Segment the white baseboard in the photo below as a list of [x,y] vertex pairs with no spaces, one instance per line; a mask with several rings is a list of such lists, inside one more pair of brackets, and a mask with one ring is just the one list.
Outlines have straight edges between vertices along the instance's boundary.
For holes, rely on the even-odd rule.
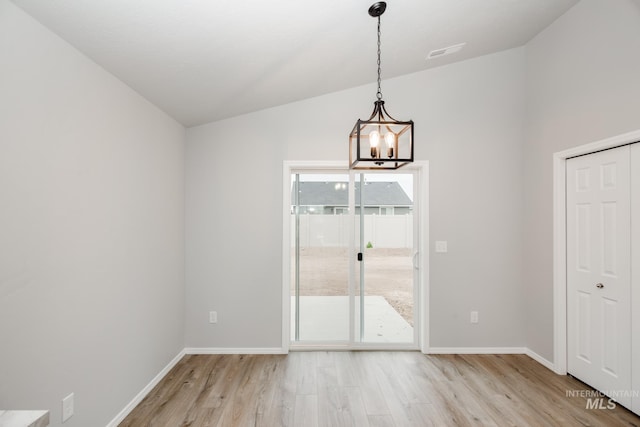
[[146,396],[167,374],[182,358],[186,354],[184,349],[179,352],[177,356],[173,359],[149,382],[125,407],[115,418],[108,423],[106,427],[117,427],[129,414]]
[[533,351],[531,349],[527,348],[525,354],[530,357],[534,360],[547,368],[552,371],[555,372],[555,366],[554,364]]
[[217,348],[185,348],[185,354],[285,354],[288,352],[282,348]]
[[482,347],[478,348],[472,347],[431,347],[428,354],[525,354],[537,362],[549,369],[555,372],[555,368],[554,364],[528,348],[524,347]]
[[430,347],[428,354],[526,354],[527,349],[523,347]]

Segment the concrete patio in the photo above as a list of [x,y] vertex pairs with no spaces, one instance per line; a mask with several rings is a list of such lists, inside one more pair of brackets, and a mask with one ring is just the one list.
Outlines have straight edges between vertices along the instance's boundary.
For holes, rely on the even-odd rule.
[[[349,296],[300,296],[300,342],[332,342],[349,340]],[[411,343],[413,339],[413,327],[381,296],[364,296],[365,325],[364,342],[373,343]],[[295,297],[291,297],[291,338],[295,337]],[[358,317],[359,302],[356,298],[356,322]]]

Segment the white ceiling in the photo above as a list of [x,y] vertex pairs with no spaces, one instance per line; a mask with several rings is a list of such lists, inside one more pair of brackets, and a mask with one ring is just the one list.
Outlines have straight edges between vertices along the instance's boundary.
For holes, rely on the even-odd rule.
[[[11,0],[17,5],[110,72],[186,126],[192,126],[360,85],[376,81],[376,20],[368,15],[367,11],[373,0],[188,0]],[[382,17],[382,75],[384,79],[523,45],[579,0],[387,0],[387,10]],[[462,52],[428,61],[424,59],[430,51],[466,41]]]

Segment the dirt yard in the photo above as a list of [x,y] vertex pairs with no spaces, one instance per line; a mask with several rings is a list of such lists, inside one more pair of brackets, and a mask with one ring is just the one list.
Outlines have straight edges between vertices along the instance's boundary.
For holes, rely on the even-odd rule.
[[[389,249],[369,248],[364,252],[365,268],[365,295],[382,295],[406,321],[413,326],[412,249]],[[300,259],[300,296],[348,296],[349,257],[347,248],[302,248]],[[295,254],[292,260],[292,267],[295,263]],[[296,280],[291,280],[293,288]],[[360,295],[358,289],[355,295]],[[296,291],[292,288],[292,295]]]

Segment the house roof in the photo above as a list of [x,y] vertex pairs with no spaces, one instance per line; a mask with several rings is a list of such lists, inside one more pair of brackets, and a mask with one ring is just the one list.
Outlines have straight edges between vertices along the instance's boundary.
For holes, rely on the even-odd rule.
[[[308,205],[333,206],[348,206],[348,182],[328,182],[301,182],[298,184],[299,188],[299,204],[303,206]],[[398,182],[365,182],[364,194],[364,206],[412,206],[413,203]],[[360,196],[360,187],[359,183],[355,183],[355,190],[356,204]],[[295,200],[295,185],[292,188],[292,200]]]

